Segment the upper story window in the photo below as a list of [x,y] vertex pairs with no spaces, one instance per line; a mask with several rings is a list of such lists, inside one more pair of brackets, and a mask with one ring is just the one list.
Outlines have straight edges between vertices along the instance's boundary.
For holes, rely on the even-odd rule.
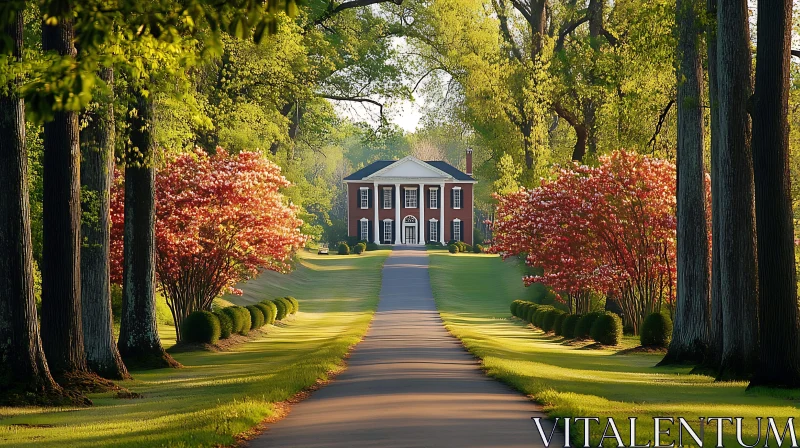
[[360,190],[360,207],[361,209],[365,209],[369,208],[369,188],[367,187],[362,187]]
[[454,209],[458,209],[462,208],[462,190],[457,187],[453,189],[453,207]]
[[405,188],[405,208],[414,208],[418,207],[417,188]]
[[392,189],[390,188],[384,188],[383,191],[383,208],[386,209],[391,209],[392,207]]
[[429,208],[433,209],[437,209],[438,207],[438,189],[436,188],[431,188],[429,191]]

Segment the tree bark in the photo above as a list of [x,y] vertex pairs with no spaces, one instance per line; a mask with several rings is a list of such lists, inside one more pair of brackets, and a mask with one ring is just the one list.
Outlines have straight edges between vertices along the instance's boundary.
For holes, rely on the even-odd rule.
[[701,106],[703,77],[698,38],[701,32],[700,12],[702,7],[697,0],[676,0],[676,24],[678,31],[677,80],[677,192],[677,294],[673,336],[667,353],[661,364],[679,362],[702,363],[709,343],[709,301],[710,297],[709,262],[705,173],[703,163],[704,135],[703,111]]
[[[70,373],[87,371],[82,328],[80,279],[80,206],[79,171],[80,156],[78,114],[71,111],[56,111],[53,120],[44,124],[43,187],[43,242],[42,265],[42,314],[41,318],[43,347],[51,370],[57,378]],[[61,55],[75,57],[74,34],[71,12],[58,19],[57,25],[42,24],[42,38],[43,50],[56,52]]]
[[[0,404],[15,404],[17,398],[32,394],[37,397],[62,392],[51,376],[41,343],[34,294],[27,156],[25,146],[25,131],[24,102],[17,94],[14,82],[0,89],[0,172],[0,255],[0,309],[0,392]],[[12,22],[5,26],[4,34],[10,37],[14,43],[13,57],[21,60],[23,47],[23,14],[20,8]]]
[[719,167],[720,188],[719,192],[720,232],[719,244],[723,327],[723,351],[718,380],[747,380],[754,370],[758,347],[758,290],[754,198],[753,164],[750,128],[747,106],[752,89],[751,80],[751,62],[747,0],[719,0],[717,14],[717,44],[720,148]]
[[154,144],[151,131],[152,104],[137,90],[132,95],[136,112],[129,114],[130,146],[126,151],[124,215],[123,280],[123,301],[119,343],[119,350],[127,365],[145,368],[178,367],[178,363],[164,351],[158,334],[155,304],[155,171],[153,156]]
[[757,52],[755,90],[753,101],[753,147],[758,255],[759,316],[761,324],[759,328],[760,344],[758,366],[750,386],[762,385],[794,388],[800,386],[800,360],[798,350],[799,331],[793,219],[789,167],[789,139],[788,108],[792,15],[792,0],[758,0]]
[[[98,98],[93,110],[84,113],[85,128],[81,130],[81,171],[82,193],[88,196],[83,198],[83,213],[89,217],[82,222],[81,271],[81,301],[83,316],[84,347],[89,368],[102,377],[112,379],[125,379],[130,377],[119,353],[113,333],[113,321],[111,309],[110,274],[110,200],[114,159],[115,132],[113,96]],[[105,81],[111,92],[113,88],[113,68],[102,68],[99,77]]]
[[721,151],[719,129],[719,109],[717,75],[717,36],[716,15],[717,11],[716,0],[706,0],[706,7],[708,71],[709,89],[710,120],[711,180],[712,204],[711,297],[709,337],[709,346],[703,363],[705,368],[716,370],[721,364],[723,345],[722,291],[721,286],[719,234],[720,236],[720,210],[719,203],[720,193],[719,160]]

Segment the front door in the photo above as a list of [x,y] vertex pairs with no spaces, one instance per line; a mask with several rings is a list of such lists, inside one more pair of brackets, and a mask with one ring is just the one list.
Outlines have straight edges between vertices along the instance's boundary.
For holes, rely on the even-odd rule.
[[416,227],[412,226],[406,226],[404,230],[405,232],[405,244],[416,244]]

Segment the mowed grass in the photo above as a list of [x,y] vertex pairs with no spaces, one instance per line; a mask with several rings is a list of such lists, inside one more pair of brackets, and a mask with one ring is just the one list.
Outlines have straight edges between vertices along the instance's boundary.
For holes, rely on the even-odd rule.
[[[466,348],[482,360],[486,373],[531,396],[545,406],[545,411],[552,417],[601,417],[601,424],[591,424],[592,446],[597,446],[608,416],[614,417],[626,446],[630,442],[629,417],[639,417],[636,440],[640,444],[654,440],[653,417],[685,417],[699,433],[698,417],[744,417],[743,441],[748,444],[756,443],[758,430],[755,417],[775,417],[780,432],[789,416],[797,417],[800,391],[758,389],[745,392],[746,383],[714,383],[712,377],[689,374],[690,367],[654,367],[661,355],[636,354],[620,355],[617,349],[590,350],[564,344],[561,338],[546,335],[510,316],[509,305],[513,300],[527,297],[521,281],[522,267],[515,261],[502,262],[497,256],[430,252],[430,273],[436,303],[448,330],[462,340]],[[724,429],[724,446],[737,446],[735,427],[726,422]],[[716,423],[705,431],[704,446],[716,446]],[[662,436],[662,443],[668,444],[677,438],[678,426],[668,424],[661,428],[671,428],[671,436]],[[583,436],[572,428],[574,446],[583,446]],[[683,444],[691,447],[692,439],[684,432]],[[616,446],[614,439],[604,441],[607,446]],[[774,437],[770,434],[770,446],[775,446]],[[764,446],[764,426],[760,446]],[[792,443],[784,440],[784,447]]]
[[[0,408],[0,445],[17,447],[34,446],[84,447],[207,446],[228,445],[235,442],[234,436],[247,431],[277,412],[274,403],[283,401],[342,367],[342,360],[351,346],[359,341],[367,329],[378,300],[382,265],[389,251],[375,251],[359,256],[320,256],[303,253],[296,271],[288,275],[269,272],[243,286],[244,296],[226,298],[238,304],[247,304],[274,297],[292,295],[300,299],[300,311],[297,316],[268,330],[268,334],[224,352],[199,352],[173,354],[186,368],[132,372],[134,380],[121,383],[125,387],[144,396],[139,399],[117,399],[108,394],[93,395],[94,406],[87,408]],[[167,346],[175,343],[174,327],[163,326],[161,335]]]

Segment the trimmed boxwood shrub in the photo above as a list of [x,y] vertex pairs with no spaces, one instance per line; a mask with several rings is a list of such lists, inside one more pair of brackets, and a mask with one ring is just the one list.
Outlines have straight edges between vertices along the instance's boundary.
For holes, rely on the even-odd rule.
[[539,309],[539,305],[533,303],[529,303],[528,306],[525,320],[533,324],[535,314],[538,310]]
[[673,324],[669,316],[661,313],[652,313],[643,321],[640,337],[641,345],[647,347],[667,347],[671,340]]
[[288,312],[287,306],[285,301],[281,299],[275,299],[271,301],[276,305],[277,310],[276,317],[277,321],[283,320],[286,316]]
[[522,300],[514,300],[510,305],[510,309],[512,316],[517,317],[519,317],[518,311],[520,306],[523,302]]
[[366,243],[366,250],[368,251],[372,251],[379,250],[379,245],[373,242],[368,242],[370,243]]
[[542,319],[542,329],[546,334],[554,330],[555,322],[559,315],[564,314],[562,310],[553,309],[546,312]]
[[567,313],[561,312],[557,317],[555,321],[552,329],[556,336],[563,336],[563,323],[569,315]]
[[265,300],[260,303],[266,306],[270,309],[270,314],[271,315],[267,316],[267,320],[266,324],[274,324],[275,321],[277,316],[277,306],[272,301],[268,300]]
[[591,328],[591,338],[600,343],[600,344],[613,346],[619,343],[623,334],[623,325],[621,319],[617,314],[608,311],[600,314],[594,321]]
[[233,322],[229,316],[221,310],[213,313],[217,318],[219,322],[220,326],[220,339],[226,339],[230,336],[233,331]]
[[483,246],[479,244],[475,244],[473,247],[473,252],[476,253],[483,253],[484,251],[484,250]]
[[564,338],[571,339],[575,338],[576,327],[579,320],[582,316],[577,314],[567,315],[562,324],[561,334]]
[[264,322],[263,320],[262,326],[263,326],[269,323],[272,318],[272,308],[262,303],[258,303],[254,305],[254,306],[258,307],[261,311],[264,317]]
[[265,321],[265,317],[262,311],[255,305],[251,305],[246,307],[250,314],[251,320],[251,329],[257,329],[263,326]]
[[292,309],[291,314],[296,314],[299,310],[299,302],[296,298],[289,296],[284,297],[284,299],[292,304]]
[[339,244],[338,249],[338,255],[349,255],[350,253],[350,247],[344,242],[343,242]]
[[294,312],[294,308],[293,303],[286,298],[282,297],[277,299],[283,302],[285,306],[286,310],[286,317],[287,317]]
[[353,253],[359,255],[366,251],[366,243],[362,242],[360,242],[353,247]]
[[458,253],[459,251],[458,245],[452,244],[448,246],[448,249],[449,253],[454,254]]
[[181,327],[181,337],[183,342],[202,343],[215,344],[220,339],[220,323],[217,317],[212,313],[208,311],[195,311],[190,314],[184,320]]
[[591,329],[595,319],[601,314],[597,312],[590,312],[580,318],[577,323],[574,334],[574,338],[585,339],[590,337]]
[[221,312],[229,317],[232,325],[231,329],[231,333],[241,333],[244,326],[244,324],[241,312],[237,310],[237,307],[233,306],[222,308]]
[[533,318],[532,322],[537,328],[542,328],[544,323],[544,318],[546,313],[554,309],[552,306],[538,306],[535,313],[533,314]]
[[252,318],[248,309],[244,307],[237,306],[236,308],[239,313],[242,320],[242,328],[239,334],[243,335],[247,335],[251,329],[252,325]]

